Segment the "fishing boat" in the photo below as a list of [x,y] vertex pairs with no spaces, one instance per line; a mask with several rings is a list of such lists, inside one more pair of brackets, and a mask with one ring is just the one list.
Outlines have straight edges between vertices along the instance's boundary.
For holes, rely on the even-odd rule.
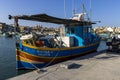
[[9,19],[14,19],[16,27],[18,27],[18,19],[25,20],[29,20],[36,21],[53,23],[58,24],[62,24],[64,27],[64,35],[60,36],[56,35],[54,35],[51,37],[44,36],[40,36],[36,40],[33,34],[29,34],[21,36],[19,41],[17,41],[16,52],[16,68],[19,69],[32,69],[45,67],[51,65],[64,61],[87,54],[91,53],[97,50],[98,47],[100,42],[100,38],[92,31],[92,24],[96,24],[89,20],[85,20],[83,16],[84,16],[83,12],[82,14],[79,14],[79,16],[76,16],[69,19],[64,19],[51,16],[50,16],[46,14],[27,15],[17,16],[13,16],[9,15]]

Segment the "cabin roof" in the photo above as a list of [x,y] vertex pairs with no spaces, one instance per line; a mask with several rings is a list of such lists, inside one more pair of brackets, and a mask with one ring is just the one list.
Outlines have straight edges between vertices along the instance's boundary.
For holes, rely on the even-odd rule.
[[50,16],[46,14],[37,14],[35,15],[27,15],[17,16],[13,16],[9,15],[9,19],[13,19],[11,18],[17,17],[18,19],[25,20],[37,21],[42,22],[46,22],[58,24],[62,24],[67,25],[71,24],[76,25],[86,25],[90,24],[88,25],[92,24],[96,24],[91,22],[85,21],[80,21],[68,19],[64,19],[51,16]]

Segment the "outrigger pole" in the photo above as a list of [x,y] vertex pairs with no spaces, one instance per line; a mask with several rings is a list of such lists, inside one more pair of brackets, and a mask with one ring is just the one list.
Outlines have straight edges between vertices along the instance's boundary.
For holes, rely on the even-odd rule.
[[10,14],[8,18],[10,19],[14,19],[14,31],[16,34],[16,29],[19,25],[18,24],[18,16],[12,16]]

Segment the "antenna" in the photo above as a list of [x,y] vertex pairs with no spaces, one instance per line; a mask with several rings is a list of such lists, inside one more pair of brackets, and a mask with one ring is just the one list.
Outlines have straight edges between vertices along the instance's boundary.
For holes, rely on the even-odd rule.
[[84,17],[85,9],[84,4],[82,4],[82,16],[83,14],[82,18],[84,22]]
[[75,13],[75,2],[76,1],[72,0],[72,15],[76,14]]
[[92,20],[92,1],[90,0],[90,20]]
[[64,17],[66,20],[66,1],[64,0]]

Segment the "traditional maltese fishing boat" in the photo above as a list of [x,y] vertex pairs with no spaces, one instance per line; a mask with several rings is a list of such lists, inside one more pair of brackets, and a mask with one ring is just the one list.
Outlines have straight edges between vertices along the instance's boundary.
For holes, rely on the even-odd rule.
[[70,59],[90,53],[96,51],[98,47],[100,42],[100,38],[95,34],[93,33],[92,28],[92,24],[94,24],[94,23],[88,20],[85,20],[83,16],[85,14],[81,13],[83,14],[76,14],[73,18],[69,19],[63,19],[54,17],[44,14],[31,15],[15,16],[9,16],[9,19],[14,19],[16,27],[17,25],[18,27],[18,19],[25,20],[39,21],[44,22],[48,22],[58,24],[63,24],[64,26],[64,35],[60,36],[46,37],[47,36],[38,37],[40,38],[36,41],[33,34],[24,35],[20,37],[20,40],[18,44],[17,42],[16,55],[16,68],[19,69],[32,69],[39,68],[47,66],[60,62]]

